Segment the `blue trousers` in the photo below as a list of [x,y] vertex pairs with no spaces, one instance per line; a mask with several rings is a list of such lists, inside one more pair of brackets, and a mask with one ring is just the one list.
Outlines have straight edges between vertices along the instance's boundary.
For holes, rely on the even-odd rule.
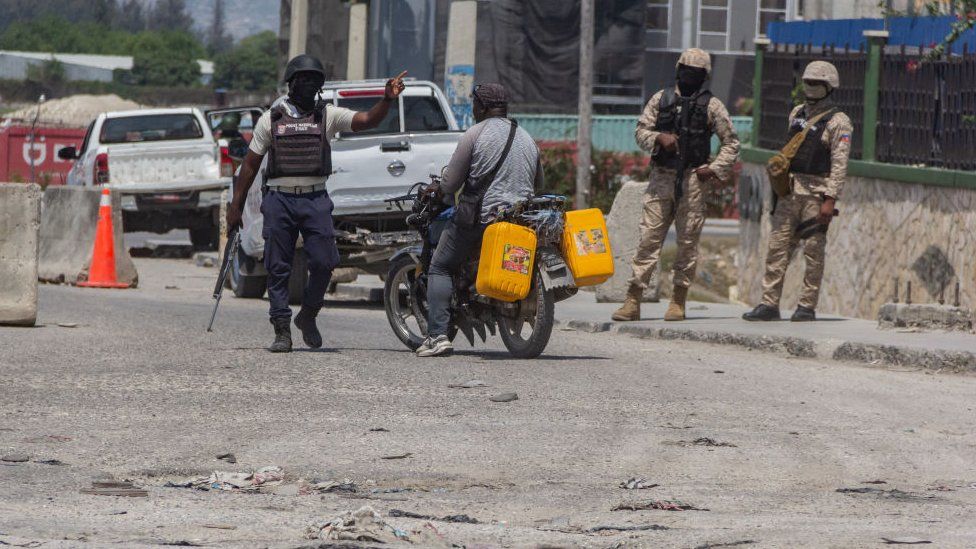
[[446,226],[437,243],[428,273],[427,299],[428,303],[428,336],[447,335],[450,322],[450,304],[453,291],[453,276],[465,263],[480,252],[480,244],[486,225],[481,225],[468,229],[458,227],[452,220]]
[[291,318],[289,303],[289,283],[298,235],[302,235],[306,255],[308,259],[308,281],[304,290],[302,307],[317,309],[321,307],[334,269],[339,264],[339,256],[336,244],[332,213],[334,206],[326,191],[304,194],[295,194],[273,191],[268,191],[264,196],[261,208],[263,214],[264,262],[268,275],[268,290],[271,318]]

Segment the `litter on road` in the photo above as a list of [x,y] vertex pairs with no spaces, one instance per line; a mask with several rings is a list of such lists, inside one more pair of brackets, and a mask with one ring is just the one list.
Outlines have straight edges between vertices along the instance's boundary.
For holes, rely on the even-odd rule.
[[637,490],[654,488],[660,486],[659,484],[648,483],[646,479],[642,477],[633,477],[620,483],[619,487],[629,490]]
[[907,492],[896,489],[887,490],[869,487],[860,487],[856,488],[838,488],[835,492],[849,494],[866,494],[876,496],[880,498],[905,500],[928,499],[938,499],[933,495],[926,495]]
[[371,542],[384,544],[407,543],[439,549],[453,547],[429,522],[417,530],[409,532],[389,524],[372,507],[364,506],[353,512],[347,512],[331,520],[316,523],[306,528],[306,538],[331,541],[348,541]]
[[716,447],[738,447],[734,444],[726,442],[719,442],[711,438],[705,437],[701,437],[691,441],[664,441],[662,444],[680,446],[693,446]]
[[669,530],[670,528],[666,526],[654,524],[647,525],[604,525],[596,526],[586,529],[585,532],[590,533],[594,533],[618,531],[637,531],[660,530]]
[[80,490],[82,494],[128,497],[148,497],[148,491],[144,489],[137,487],[130,481],[99,480],[93,481],[90,488],[85,488]]
[[30,458],[27,454],[17,453],[13,454],[8,454],[0,457],[0,461],[15,463],[29,462]]
[[236,456],[232,453],[224,453],[216,455],[216,459],[224,461],[232,464],[237,463]]
[[390,517],[397,517],[418,519],[425,520],[433,520],[437,521],[458,523],[479,524],[480,522],[476,519],[465,514],[448,515],[443,517],[437,517],[430,515],[425,515],[397,509],[392,509],[388,512]]
[[413,454],[407,451],[406,453],[390,455],[385,456],[381,456],[381,459],[388,460],[392,460],[403,459],[411,457]]
[[651,500],[653,501],[642,502],[622,503],[613,507],[610,511],[621,511],[626,510],[630,511],[647,510],[680,511],[709,511],[709,509],[698,507],[678,501],[662,500]]
[[882,537],[881,540],[886,544],[901,544],[910,545],[927,544],[931,544],[932,541],[919,538],[900,537],[898,538],[888,538]]
[[514,401],[519,399],[517,393],[511,392],[509,393],[503,393],[490,397],[489,400],[493,402],[505,403]]
[[461,384],[449,384],[448,387],[451,388],[457,388],[466,389],[471,388],[486,387],[488,386],[483,380],[473,379]]
[[211,475],[191,478],[181,482],[167,482],[165,487],[192,488],[202,490],[247,491],[256,491],[281,484],[284,479],[284,474],[282,468],[277,466],[266,466],[252,473],[240,472],[214,471]]

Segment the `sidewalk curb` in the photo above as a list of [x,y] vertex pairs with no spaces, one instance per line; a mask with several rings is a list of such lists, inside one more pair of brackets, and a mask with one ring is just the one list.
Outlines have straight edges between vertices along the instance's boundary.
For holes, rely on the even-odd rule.
[[867,364],[873,366],[894,366],[911,367],[945,373],[976,373],[976,354],[964,351],[948,351],[874,344],[859,342],[766,335],[754,335],[731,332],[697,330],[686,328],[645,326],[581,320],[557,320],[557,325],[588,333],[615,333],[643,339],[678,340],[736,346],[754,350],[776,353],[785,353],[791,356]]

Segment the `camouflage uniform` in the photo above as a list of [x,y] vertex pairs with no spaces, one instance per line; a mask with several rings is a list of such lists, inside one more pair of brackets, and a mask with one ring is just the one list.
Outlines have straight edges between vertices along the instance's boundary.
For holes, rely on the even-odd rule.
[[[779,307],[785,273],[794,250],[800,241],[796,233],[797,226],[802,222],[818,217],[824,196],[838,198],[845,183],[853,129],[851,121],[846,114],[838,112],[831,117],[822,136],[823,145],[830,149],[831,163],[830,175],[826,177],[807,174],[792,174],[792,193],[778,201],[774,211],[764,278],[762,303],[775,308]],[[803,250],[806,266],[803,286],[798,305],[810,309],[816,309],[818,301],[825,260],[826,232],[816,232],[804,241]],[[792,125],[803,105],[792,110],[790,119]],[[817,110],[812,110],[810,116],[816,115]]]
[[[645,288],[655,270],[665,238],[672,221],[676,227],[678,251],[674,266],[674,285],[686,288],[690,286],[695,276],[698,256],[698,243],[705,217],[704,191],[708,182],[701,182],[693,170],[699,166],[688,167],[683,181],[684,192],[676,211],[674,205],[676,170],[652,166],[649,184],[643,198],[644,211],[640,224],[640,238],[632,264],[632,274],[630,284]],[[728,181],[738,157],[739,141],[725,105],[717,98],[713,97],[708,106],[709,129],[718,136],[721,144],[718,154],[709,165],[719,179]],[[640,148],[650,153],[656,152],[657,146],[655,142],[658,132],[654,131],[663,90],[658,92],[647,102],[634,134]]]

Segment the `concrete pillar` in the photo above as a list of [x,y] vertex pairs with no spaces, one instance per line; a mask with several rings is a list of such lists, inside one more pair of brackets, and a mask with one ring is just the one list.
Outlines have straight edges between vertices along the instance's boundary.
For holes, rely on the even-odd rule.
[[0,188],[0,325],[15,325],[32,326],[36,323],[37,307],[38,261],[39,232],[41,215],[41,190],[37,184],[1,183]]
[[765,35],[761,35],[754,40],[755,47],[753,89],[753,124],[750,136],[750,145],[758,148],[761,123],[762,84],[763,78],[764,55],[771,42]]
[[350,6],[347,62],[346,80],[360,80],[366,78],[366,62],[368,7],[366,4],[358,3]]
[[306,52],[306,47],[308,32],[308,0],[292,0],[291,5],[289,47],[289,59]]
[[475,57],[477,24],[477,0],[460,0],[450,4],[445,66],[445,82],[444,89],[458,125],[463,129],[473,125],[473,116],[471,110],[471,94],[474,83]]

